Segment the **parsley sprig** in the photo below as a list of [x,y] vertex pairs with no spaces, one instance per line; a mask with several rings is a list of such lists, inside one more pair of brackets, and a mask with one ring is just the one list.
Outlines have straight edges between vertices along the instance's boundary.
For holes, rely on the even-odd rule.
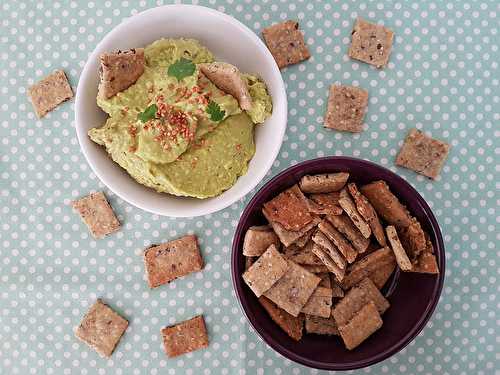
[[184,78],[193,75],[196,69],[196,65],[190,60],[183,57],[181,58],[169,66],[167,74],[170,76],[177,78],[178,81],[180,81]]
[[141,122],[145,123],[150,120],[155,118],[158,109],[156,104],[152,104],[146,108],[143,112],[138,114],[138,118]]
[[223,120],[225,115],[225,111],[220,108],[219,104],[213,101],[210,101],[206,109],[206,113],[208,114],[211,121],[215,122],[219,122]]

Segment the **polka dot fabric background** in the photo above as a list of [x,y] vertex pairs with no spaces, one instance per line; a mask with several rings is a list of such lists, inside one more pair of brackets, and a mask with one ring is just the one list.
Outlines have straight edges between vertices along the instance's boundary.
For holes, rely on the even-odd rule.
[[[26,94],[27,87],[58,67],[65,70],[74,89],[88,55],[105,34],[127,17],[164,2],[128,1],[1,1],[0,110],[0,212],[0,374],[315,374],[322,373],[290,362],[268,348],[249,327],[237,303],[230,280],[230,244],[241,210],[253,194],[223,211],[203,217],[178,220],[155,216],[131,206],[108,191],[91,171],[81,153],[74,128],[74,101],[65,104],[42,120],[37,120]],[[376,366],[350,373],[397,374],[499,374],[498,230],[499,150],[499,35],[500,3],[496,1],[419,1],[412,4],[401,1],[262,1],[212,0],[195,2],[232,15],[258,33],[264,26],[287,19],[299,20],[312,54],[311,60],[282,71],[289,98],[289,124],[281,152],[266,180],[285,168],[300,161],[326,155],[347,155],[371,160],[401,174],[423,195],[435,212],[445,237],[447,266],[445,286],[437,310],[421,334],[405,350]],[[205,270],[152,291],[147,287],[141,254],[144,247],[188,233],[198,234],[206,264]],[[105,360],[75,338],[72,331],[95,298],[102,297],[129,319],[131,324],[111,359]],[[364,133],[357,135],[329,131],[321,128],[329,85],[336,82],[368,88],[370,97]],[[414,126],[453,146],[440,178],[432,182],[412,172],[394,166],[394,158],[408,130]],[[389,65],[383,71],[349,59],[347,53],[353,21],[358,16],[381,22],[395,31],[395,43]],[[68,203],[92,190],[105,190],[123,225],[123,230],[102,240],[94,240]],[[201,313],[205,315],[211,341],[209,349],[168,360],[162,349],[160,328]]]

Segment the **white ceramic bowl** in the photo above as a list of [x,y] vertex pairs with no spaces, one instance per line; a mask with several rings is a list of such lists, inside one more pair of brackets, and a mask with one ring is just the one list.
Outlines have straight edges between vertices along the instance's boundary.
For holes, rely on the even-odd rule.
[[[279,70],[272,56],[262,41],[251,30],[230,16],[205,7],[188,5],[168,5],[147,10],[128,19],[113,29],[97,46],[87,61],[80,78],[76,95],[76,128],[79,141],[83,152],[94,172],[107,187],[127,202],[147,211],[161,215],[176,217],[188,217],[208,214],[227,207],[245,195],[261,181],[272,165],[279,151],[286,128],[287,116],[287,103],[285,87]],[[245,175],[240,177],[234,186],[217,197],[203,200],[173,196],[155,191],[139,184],[132,178],[109,157],[104,148],[93,143],[87,135],[89,129],[103,124],[107,116],[96,104],[96,100],[99,77],[99,55],[106,51],[144,46],[158,39],[169,37],[175,38],[184,37],[197,39],[211,50],[218,60],[232,63],[242,71],[259,75],[266,83],[273,101],[273,114],[265,123],[257,126],[255,134],[256,152]]]

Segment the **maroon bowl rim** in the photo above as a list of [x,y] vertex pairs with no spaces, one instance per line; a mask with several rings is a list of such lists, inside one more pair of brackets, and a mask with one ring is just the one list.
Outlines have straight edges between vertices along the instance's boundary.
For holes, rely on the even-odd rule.
[[[370,161],[350,157],[338,156],[328,156],[305,161],[292,166],[284,170],[265,183],[247,204],[240,217],[233,239],[231,259],[231,273],[233,286],[240,307],[247,320],[261,339],[274,350],[290,360],[309,367],[324,370],[351,370],[363,368],[380,362],[399,352],[414,340],[423,329],[431,317],[439,301],[444,282],[445,268],[445,250],[442,234],[438,223],[430,207],[418,192],[404,179],[388,169]],[[366,168],[375,168],[394,183],[399,184],[416,198],[429,219],[429,224],[436,237],[435,252],[439,254],[439,264],[440,272],[429,304],[417,324],[395,344],[376,355],[365,359],[343,364],[312,360],[299,355],[287,349],[265,332],[261,332],[256,325],[253,317],[247,314],[248,301],[241,298],[243,285],[240,275],[236,272],[240,250],[238,246],[243,236],[243,227],[249,218],[259,197],[269,191],[283,177],[297,172],[325,161],[332,162],[342,162],[363,164]],[[386,179],[384,176],[379,179]]]

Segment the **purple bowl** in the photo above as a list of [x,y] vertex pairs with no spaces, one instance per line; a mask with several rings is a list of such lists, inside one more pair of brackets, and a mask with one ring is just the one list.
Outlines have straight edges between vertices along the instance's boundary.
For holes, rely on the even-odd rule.
[[[438,302],[444,281],[445,267],[444,245],[439,226],[429,206],[413,187],[403,179],[387,169],[368,161],[346,157],[325,157],[304,162],[291,167],[280,173],[263,186],[248,204],[242,214],[234,236],[232,251],[232,278],[235,291],[242,309],[249,322],[261,338],[270,346],[288,359],[313,368],[329,370],[349,370],[370,366],[387,358],[401,350],[413,340],[424,327],[431,316]],[[430,235],[440,271],[440,275],[395,272],[382,291],[392,305],[383,315],[384,326],[353,351],[348,351],[339,337],[305,334],[299,342],[292,340],[274,323],[244,282],[241,276],[244,271],[244,257],[242,253],[244,234],[250,226],[264,224],[266,221],[261,212],[262,205],[282,191],[295,184],[303,175],[345,171],[351,174],[350,180],[362,184],[381,179],[387,182],[391,190],[420,222],[425,231]]]

